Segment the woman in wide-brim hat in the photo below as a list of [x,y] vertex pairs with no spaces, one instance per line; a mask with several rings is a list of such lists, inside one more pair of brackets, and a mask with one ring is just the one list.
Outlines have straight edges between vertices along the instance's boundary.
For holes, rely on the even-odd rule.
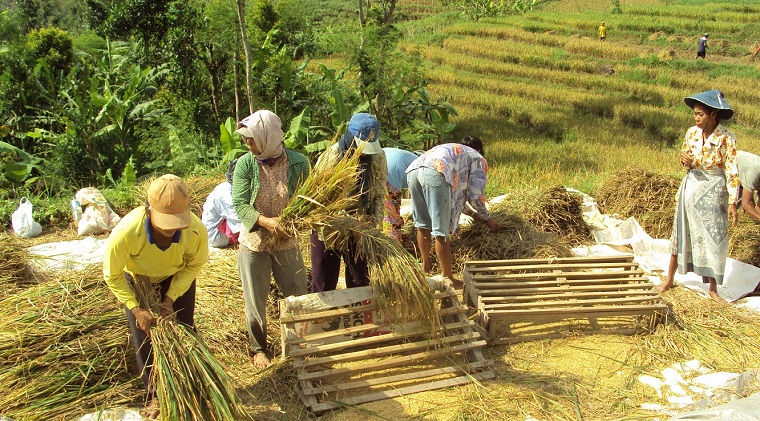
[[736,200],[740,183],[736,157],[736,136],[722,125],[721,121],[730,119],[734,112],[719,90],[711,90],[684,98],[685,104],[694,110],[695,125],[687,130],[680,154],[680,163],[688,170],[680,186],[671,242],[671,256],[667,279],[658,289],[661,293],[672,286],[676,268],[682,274],[693,272],[702,277],[704,283],[709,283],[710,297],[720,300],[716,287],[723,282],[729,241],[728,234],[729,218],[733,224],[737,222]]

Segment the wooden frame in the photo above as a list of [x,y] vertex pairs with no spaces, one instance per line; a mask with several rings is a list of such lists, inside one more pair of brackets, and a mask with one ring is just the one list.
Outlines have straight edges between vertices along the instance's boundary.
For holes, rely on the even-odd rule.
[[668,310],[631,255],[483,261],[466,262],[464,269],[464,301],[477,310],[479,323],[488,333],[492,344],[506,344],[583,333],[609,333],[634,334],[653,327]]
[[333,291],[283,299],[279,302],[283,353],[292,358],[298,377],[296,392],[309,411],[319,414],[333,409],[425,391],[471,383],[495,377],[492,369],[493,361],[485,358],[480,350],[487,345],[474,322],[466,318],[467,307],[460,304],[455,293],[449,286],[438,283],[435,296],[443,321],[443,327],[435,332],[425,324],[420,322],[393,324],[388,315],[380,313],[376,304],[376,295],[370,287]]

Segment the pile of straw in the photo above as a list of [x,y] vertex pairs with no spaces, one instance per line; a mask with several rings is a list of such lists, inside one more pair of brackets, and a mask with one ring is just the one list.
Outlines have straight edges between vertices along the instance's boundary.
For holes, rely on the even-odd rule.
[[591,230],[583,218],[582,201],[578,195],[567,191],[564,186],[556,186],[545,191],[539,192],[535,198],[523,196],[519,203],[518,213],[524,216],[528,223],[540,230],[549,233],[555,234],[572,247],[592,243]]
[[676,195],[681,181],[673,177],[667,176],[637,169],[629,169],[612,174],[601,186],[596,193],[596,199],[601,211],[606,214],[616,214],[622,218],[634,217],[649,235],[655,238],[670,238],[676,204]]
[[[153,352],[153,365],[150,382],[157,394],[160,406],[160,420],[165,421],[184,421],[201,420],[218,421],[250,419],[234,386],[231,379],[218,361],[198,335],[190,328],[171,319],[160,319],[151,330],[151,340]],[[140,306],[160,315],[161,307],[158,291],[145,277],[138,276],[133,285]]]
[[732,258],[755,266],[760,266],[760,224],[739,209],[739,221],[738,225],[734,227],[730,227],[730,242],[728,255]]
[[124,314],[101,279],[101,273],[93,268],[87,273],[39,283],[0,300],[0,375],[0,406],[4,415],[16,420],[33,419],[76,419],[97,407],[134,403],[142,394],[135,376],[128,373],[127,361],[134,361]]
[[36,280],[29,269],[28,264],[29,257],[27,252],[19,240],[15,237],[7,233],[0,233],[0,299],[15,293],[20,288],[36,283]]
[[536,229],[512,211],[505,205],[494,205],[490,211],[491,217],[498,223],[500,230],[491,233],[485,224],[475,222],[468,226],[461,227],[452,241],[453,262],[454,270],[458,272],[462,270],[465,262],[476,260],[495,260],[528,258],[559,257],[568,257],[573,255],[569,247],[554,234],[541,231]]

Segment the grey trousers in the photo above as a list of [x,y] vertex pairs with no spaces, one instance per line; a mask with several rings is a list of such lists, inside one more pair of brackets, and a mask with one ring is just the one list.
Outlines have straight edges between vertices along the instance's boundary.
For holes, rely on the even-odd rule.
[[270,281],[273,277],[283,296],[299,296],[307,293],[307,278],[304,262],[300,251],[297,247],[289,250],[278,251],[254,252],[241,244],[239,248],[238,267],[241,279],[244,296],[247,325],[251,349],[254,353],[267,351],[266,321],[266,310],[267,300],[270,288]]

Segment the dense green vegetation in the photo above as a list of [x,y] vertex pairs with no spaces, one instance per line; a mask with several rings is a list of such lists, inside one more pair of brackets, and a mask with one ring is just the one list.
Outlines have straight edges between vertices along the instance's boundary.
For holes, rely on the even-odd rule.
[[[713,88],[721,89],[738,112],[729,126],[739,135],[741,148],[755,149],[760,117],[757,92],[751,88],[760,75],[754,50],[760,37],[760,1],[718,2],[641,0],[600,2],[588,0],[532,1],[389,1],[358,3],[333,0],[260,0],[243,2],[250,53],[246,58],[235,0],[186,0],[114,3],[72,0],[5,1],[0,18],[0,193],[5,202],[0,214],[6,221],[20,195],[39,197],[42,222],[53,223],[66,220],[65,200],[78,188],[94,184],[128,207],[132,182],[155,173],[218,174],[241,148],[233,124],[254,109],[269,108],[282,117],[290,145],[315,156],[341,129],[352,112],[365,109],[381,117],[385,144],[417,148],[475,133],[487,141],[492,170],[491,194],[563,183],[592,193],[608,172],[631,166],[662,173],[678,173],[673,153],[690,121],[690,112],[682,103],[683,96]],[[694,60],[696,40],[704,32],[711,32],[707,60]],[[596,27],[605,20],[609,35],[605,43],[597,40]],[[247,92],[246,67],[250,70],[251,90]]]

